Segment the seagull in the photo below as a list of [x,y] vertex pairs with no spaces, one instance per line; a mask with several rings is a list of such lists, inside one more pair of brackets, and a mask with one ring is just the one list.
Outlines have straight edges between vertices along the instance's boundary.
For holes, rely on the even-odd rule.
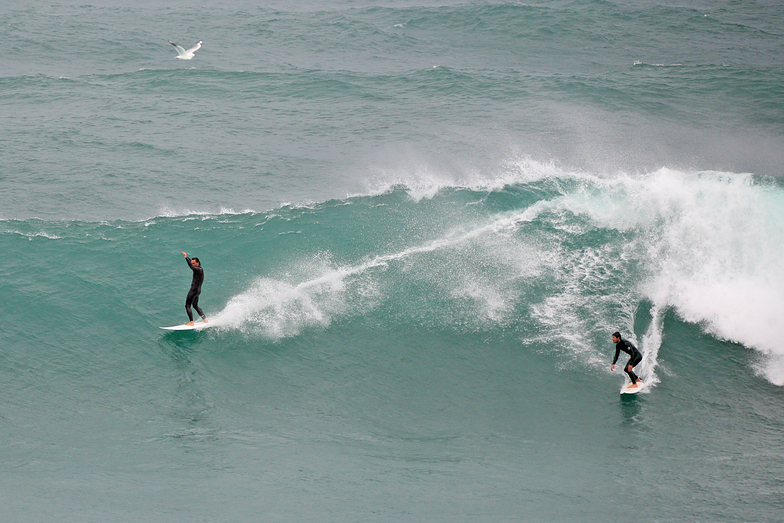
[[178,59],[189,60],[193,58],[195,52],[201,48],[202,41],[200,41],[190,49],[186,50],[184,48],[173,42],[169,41],[169,42],[177,51],[179,55],[174,58]]

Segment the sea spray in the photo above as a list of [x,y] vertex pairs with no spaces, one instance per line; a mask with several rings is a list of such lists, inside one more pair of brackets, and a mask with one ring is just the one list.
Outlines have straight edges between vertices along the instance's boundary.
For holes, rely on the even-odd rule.
[[[435,325],[470,325],[479,330],[508,328],[528,318],[569,357],[595,368],[604,368],[608,332],[620,329],[631,333],[635,308],[644,300],[652,303],[652,323],[639,342],[643,348],[645,373],[656,384],[657,352],[661,344],[661,312],[670,309],[720,338],[737,341],[772,357],[763,372],[775,384],[783,334],[774,320],[782,306],[781,279],[769,270],[782,255],[780,198],[782,190],[776,182],[740,174],[662,170],[646,175],[599,176],[587,173],[538,169],[535,177],[494,188],[437,189],[425,202],[418,196],[407,203],[408,228],[438,215],[430,235],[418,233],[420,240],[391,253],[367,253],[352,263],[335,250],[340,248],[325,236],[320,249],[292,265],[277,269],[279,276],[263,275],[246,291],[232,297],[215,319],[227,327],[255,331],[273,340],[298,335],[308,327],[327,328],[334,319],[369,314],[379,306],[408,302],[410,310],[400,309],[401,317],[416,316]],[[388,213],[376,202],[399,199],[394,192],[370,197],[352,197],[353,206]],[[520,194],[517,208],[507,200],[505,212],[483,212],[497,194]],[[462,206],[456,204],[462,192],[474,195]],[[288,220],[299,221],[295,207]],[[320,212],[338,213],[340,205]],[[397,296],[401,288],[416,294]],[[411,214],[421,206],[423,215]]]

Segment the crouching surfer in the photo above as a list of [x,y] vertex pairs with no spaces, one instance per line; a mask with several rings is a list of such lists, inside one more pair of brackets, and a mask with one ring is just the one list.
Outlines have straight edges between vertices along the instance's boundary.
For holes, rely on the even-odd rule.
[[189,258],[186,252],[182,252],[188,265],[193,272],[193,277],[190,289],[187,295],[185,308],[190,321],[187,325],[194,325],[193,316],[191,306],[193,306],[206,324],[207,320],[205,315],[198,305],[199,296],[201,292],[201,288],[204,278],[204,271],[200,264],[199,258],[195,257],[193,259]]
[[624,368],[624,372],[626,372],[631,380],[631,384],[628,388],[633,389],[639,387],[638,382],[641,386],[642,382],[638,376],[634,373],[633,368],[642,361],[642,355],[636,347],[630,342],[621,338],[620,332],[616,332],[612,334],[612,340],[616,345],[616,352],[611,367],[613,371],[621,351],[625,352],[631,357]]

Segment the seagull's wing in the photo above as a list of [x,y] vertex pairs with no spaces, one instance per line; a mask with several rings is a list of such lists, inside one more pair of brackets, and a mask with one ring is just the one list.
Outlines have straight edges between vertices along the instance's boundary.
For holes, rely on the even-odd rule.
[[202,41],[199,41],[198,43],[191,48],[187,50],[187,53],[194,53],[201,48],[202,44]]
[[169,42],[177,51],[180,56],[186,55],[186,52],[184,48],[173,42],[169,41]]

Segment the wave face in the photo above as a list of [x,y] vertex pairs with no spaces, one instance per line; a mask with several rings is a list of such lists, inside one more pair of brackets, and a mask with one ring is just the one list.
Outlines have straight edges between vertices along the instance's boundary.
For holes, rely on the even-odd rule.
[[[784,332],[775,319],[784,311],[784,281],[772,270],[784,252],[782,233],[784,192],[776,179],[728,173],[661,170],[646,175],[606,177],[560,170],[526,160],[510,164],[502,181],[468,187],[394,185],[384,192],[305,206],[284,206],[269,212],[161,216],[137,222],[60,222],[10,220],[2,222],[4,249],[15,254],[6,266],[9,273],[23,272],[35,258],[42,260],[35,276],[53,280],[55,288],[38,290],[36,281],[9,281],[10,295],[74,295],[80,299],[63,307],[64,318],[85,301],[114,316],[128,306],[157,303],[161,311],[146,321],[166,321],[179,297],[170,294],[182,284],[162,284],[175,276],[171,256],[181,247],[197,249],[211,274],[204,294],[217,327],[272,343],[360,318],[392,328],[400,322],[463,333],[545,333],[544,338],[588,363],[604,360],[607,333],[618,328],[639,339],[661,340],[661,316],[668,311],[717,338],[743,345],[767,357],[758,370],[772,383],[784,386]],[[13,303],[22,318],[40,317],[37,303]],[[92,277],[109,285],[94,295],[78,287]],[[635,322],[643,312],[659,319],[640,331]],[[115,299],[104,294],[116,285]],[[145,289],[146,296],[132,289],[138,285]]]
[[[777,181],[726,173],[684,173],[664,169],[650,175],[609,179],[578,173],[545,174],[546,167],[520,161],[506,179],[517,177],[529,181],[494,187],[439,188],[431,198],[400,200],[401,195],[412,196],[405,187],[394,187],[387,194],[330,202],[310,209],[286,209],[288,229],[277,234],[317,237],[310,253],[283,268],[283,275],[258,277],[247,290],[231,297],[214,319],[220,325],[276,340],[342,319],[370,315],[419,322],[445,329],[498,332],[508,328],[525,332],[547,331],[546,337],[598,361],[602,357],[594,350],[622,317],[626,332],[633,332],[635,313],[643,306],[657,319],[667,309],[722,339],[746,345],[770,357],[760,370],[773,384],[784,385],[784,350],[780,344],[784,332],[775,319],[784,311],[784,282],[769,274],[782,254],[782,190]],[[657,320],[643,333],[653,345],[645,348],[655,356],[662,326]],[[319,227],[298,229],[303,213],[312,214]],[[337,238],[322,233],[321,225],[334,222]],[[266,216],[245,228],[265,227],[270,218]],[[282,247],[285,252],[299,252],[297,248]],[[648,373],[655,379],[653,359]]]

